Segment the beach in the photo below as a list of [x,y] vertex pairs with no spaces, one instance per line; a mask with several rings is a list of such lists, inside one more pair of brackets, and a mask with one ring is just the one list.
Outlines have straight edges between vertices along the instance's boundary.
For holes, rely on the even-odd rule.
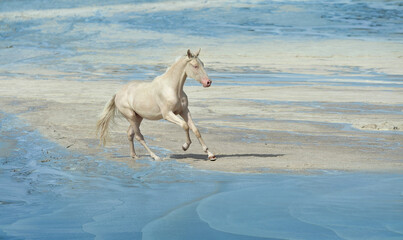
[[[399,104],[401,105],[401,92],[387,87],[361,87],[319,86],[315,83],[310,86],[271,86],[267,83],[266,86],[213,86],[209,89],[204,89],[200,86],[185,87],[190,103],[190,109],[197,125],[210,148],[219,157],[216,162],[208,161],[195,137],[190,149],[184,153],[181,148],[186,136],[181,128],[165,121],[154,122],[145,120],[141,127],[149,145],[162,148],[169,152],[160,152],[161,157],[187,163],[197,168],[231,172],[265,172],[287,170],[304,171],[314,169],[332,170],[387,171],[400,171],[402,168],[400,143],[403,139],[400,133],[403,128]],[[100,145],[95,133],[95,124],[105,103],[122,85],[111,82],[75,82],[59,80],[14,80],[1,80],[7,89],[2,90],[3,102],[2,110],[17,115],[47,138],[70,150],[128,163],[135,164],[135,160],[129,157],[129,147],[126,135],[127,121],[121,117],[117,117],[116,125],[112,129],[109,143],[105,148]],[[136,148],[142,158],[151,159],[141,145],[136,143]]]
[[[403,78],[402,37],[398,26],[402,7],[395,2],[336,1],[331,3],[312,1],[291,2],[233,1],[176,2],[162,1],[130,3],[126,1],[86,3],[62,0],[48,6],[36,1],[22,5],[0,2],[0,151],[3,197],[0,201],[0,211],[11,215],[0,221],[0,238],[39,239],[45,236],[59,237],[66,232],[65,238],[112,238],[159,239],[163,236],[170,236],[174,239],[199,239],[192,234],[200,233],[215,239],[311,239],[314,235],[325,239],[359,239],[369,233],[361,230],[369,227],[381,239],[399,239],[403,233],[401,222],[401,194],[403,166]],[[200,48],[200,57],[213,84],[206,89],[193,79],[187,79],[184,90],[188,96],[191,114],[210,151],[217,156],[217,161],[209,161],[195,137],[191,132],[192,145],[185,153],[182,148],[186,135],[182,128],[166,121],[143,121],[140,128],[148,145],[163,161],[155,162],[136,140],[135,147],[140,159],[131,159],[127,137],[128,122],[118,114],[111,128],[107,146],[101,146],[94,127],[107,101],[122,87],[132,81],[149,82],[162,73],[189,49],[195,52]],[[278,221],[267,220],[272,216],[280,216]],[[284,214],[277,212],[276,208],[286,209]],[[186,223],[189,231],[179,230]],[[379,219],[380,223],[370,222],[370,218]],[[50,231],[38,231],[42,226]],[[340,213],[335,210],[345,207]]]
[[[220,61],[221,53],[215,58],[208,50],[203,50],[212,60],[204,60],[213,82],[213,86],[206,90],[193,79],[188,79],[184,89],[189,97],[189,108],[209,147],[220,159],[214,163],[206,160],[195,136],[190,150],[184,153],[180,148],[186,137],[181,128],[163,120],[155,122],[144,120],[141,128],[150,146],[161,147],[170,152],[161,157],[188,163],[197,168],[231,172],[264,172],[276,170],[290,170],[303,171],[312,169],[380,171],[402,171],[401,148],[403,126],[402,117],[402,83],[397,76],[398,69],[376,73],[359,74],[352,71],[324,74],[302,73],[289,71],[301,66],[292,63],[292,57],[286,69],[280,67],[273,69],[271,64],[265,65],[258,61],[253,64],[260,70],[249,70],[247,65],[239,65],[241,61],[236,55],[230,59],[238,63],[228,72],[218,72],[228,63]],[[106,154],[104,148],[99,146],[95,131],[95,124],[106,103],[126,82],[101,79],[96,80],[52,77],[54,73],[44,70],[40,74],[48,79],[30,78],[31,73],[18,77],[2,76],[2,110],[17,115],[40,131],[42,135],[73,151],[78,151],[84,154],[95,154],[103,157],[134,164],[135,160],[130,159],[126,133],[128,122],[119,115],[106,148],[120,157]],[[129,81],[150,81],[156,76],[162,73],[169,64],[162,66],[155,64],[148,67],[154,70],[139,75],[144,79],[129,79]],[[368,63],[367,57],[357,57],[347,54],[342,62],[350,61]],[[134,143],[142,158],[147,158],[146,153],[140,144]],[[381,51],[376,58],[397,60]],[[353,69],[355,65],[337,66],[333,68]],[[101,77],[114,73],[100,72]],[[373,69],[370,65],[359,68]],[[311,63],[311,68],[316,69],[315,63]],[[306,53],[313,58],[315,53]]]

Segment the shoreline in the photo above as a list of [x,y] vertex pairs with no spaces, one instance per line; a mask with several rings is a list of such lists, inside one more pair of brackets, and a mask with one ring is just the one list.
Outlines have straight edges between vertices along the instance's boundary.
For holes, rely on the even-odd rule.
[[[292,168],[288,165],[283,167],[272,164],[268,166],[258,161],[258,164],[262,164],[262,167],[257,166],[245,167],[233,166],[232,168],[228,166],[228,161],[215,165],[214,163],[225,158],[230,158],[238,162],[244,160],[255,160],[259,158],[275,159],[285,156],[285,154],[273,154],[275,153],[263,154],[244,153],[238,154],[217,154],[218,161],[208,161],[204,153],[189,153],[177,151],[173,151],[157,146],[150,146],[162,156],[162,161],[155,161],[149,156],[145,150],[138,149],[141,145],[135,144],[139,153],[140,159],[132,159],[129,155],[124,153],[125,148],[109,142],[108,146],[104,147],[95,147],[96,154],[88,155],[89,152],[77,147],[69,149],[76,144],[62,146],[63,142],[58,139],[51,139],[43,135],[39,132],[40,136],[51,144],[54,148],[62,150],[62,152],[46,151],[41,162],[44,163],[57,159],[62,159],[65,157],[75,156],[79,158],[84,158],[88,157],[108,162],[122,163],[130,169],[135,170],[150,167],[149,164],[153,165],[164,162],[175,162],[179,164],[185,164],[185,166],[196,170],[204,170],[219,174],[221,173],[240,174],[271,174],[322,175],[330,172],[337,173],[388,174],[403,174],[400,164],[396,165],[400,168],[367,168],[358,165],[347,168],[327,168],[313,167],[306,164],[302,167],[298,168]],[[7,134],[0,136],[0,157],[7,159],[12,155],[15,146],[22,143],[14,137],[20,129],[29,132],[36,131],[35,126],[27,125],[25,121],[19,130],[13,132],[12,138]],[[21,120],[18,115],[2,112],[0,116],[3,119],[12,116]],[[171,125],[169,122],[158,121],[164,125]],[[389,132],[389,134],[402,134],[398,133]],[[43,150],[49,148],[49,146],[45,146]],[[149,140],[153,139],[145,136]],[[194,136],[191,140],[196,140]],[[364,130],[355,130],[358,131],[366,131]]]
[[[188,164],[194,168],[217,171],[241,173],[259,173],[284,171],[300,172],[324,170],[403,173],[403,165],[399,142],[403,142],[403,126],[400,109],[402,92],[399,88],[373,87],[368,88],[337,86],[269,86],[216,86],[204,90],[199,86],[185,86],[185,92],[189,95],[190,110],[197,126],[210,149],[217,155],[218,159],[214,162],[208,161],[196,139],[191,132],[192,144],[187,153],[180,150],[184,140],[184,133],[179,127],[164,121],[143,121],[141,128],[149,146],[168,150],[168,153],[157,151],[163,158]],[[68,149],[83,154],[127,163],[131,167],[138,167],[136,161],[130,158],[126,132],[127,124],[125,120],[118,117],[111,131],[111,138],[106,149],[98,146],[98,141],[95,137],[95,123],[106,102],[112,94],[124,84],[120,82],[100,81],[38,80],[19,79],[2,80],[7,89],[0,89],[2,96],[2,111],[16,115],[48,139]],[[149,158],[142,146],[135,142],[135,148],[143,160]],[[336,98],[342,90],[343,96]],[[225,99],[221,96],[235,96]],[[22,93],[29,92],[29,96]]]

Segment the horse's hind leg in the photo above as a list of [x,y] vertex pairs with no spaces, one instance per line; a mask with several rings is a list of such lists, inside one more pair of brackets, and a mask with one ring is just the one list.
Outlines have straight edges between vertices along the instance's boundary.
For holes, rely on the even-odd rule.
[[153,159],[158,161],[161,160],[146,144],[144,140],[144,138],[140,131],[139,127],[143,119],[131,109],[127,108],[118,109],[126,119],[127,119],[130,124],[130,126],[127,132],[128,134],[128,139],[130,143],[131,156],[134,158],[138,157],[137,156],[134,149],[133,138],[136,138],[144,147],[149,153]]
[[133,129],[131,125],[130,125],[127,132],[128,136],[128,138],[130,146],[130,156],[133,158],[137,158],[137,157],[134,147],[133,139],[135,135],[135,131]]
[[159,161],[161,160],[147,145],[144,139],[144,137],[141,133],[139,128],[142,120],[144,119],[135,113],[134,112],[134,116],[130,119],[128,119],[131,125],[131,127],[134,132],[134,136],[143,146],[149,153],[154,160]]

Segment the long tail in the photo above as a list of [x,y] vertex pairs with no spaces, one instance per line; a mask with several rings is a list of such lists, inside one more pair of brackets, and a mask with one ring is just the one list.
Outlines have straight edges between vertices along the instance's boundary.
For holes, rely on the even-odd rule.
[[116,93],[107,103],[97,123],[96,128],[97,135],[100,134],[100,144],[105,145],[108,136],[109,130],[109,125],[110,121],[114,119],[116,108],[115,101]]

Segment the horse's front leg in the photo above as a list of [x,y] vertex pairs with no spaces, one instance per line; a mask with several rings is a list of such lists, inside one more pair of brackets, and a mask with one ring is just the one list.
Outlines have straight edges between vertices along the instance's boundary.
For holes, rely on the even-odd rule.
[[202,147],[204,152],[206,152],[208,155],[208,159],[212,161],[215,161],[216,159],[215,155],[209,151],[199,131],[195,125],[193,121],[189,110],[187,109],[180,114],[182,117],[187,123],[189,127],[193,132],[198,139],[198,140]]
[[191,143],[191,141],[189,133],[189,127],[187,123],[181,119],[171,111],[170,111],[163,115],[165,120],[169,121],[178,125],[182,127],[184,130],[186,134],[186,142],[182,145],[182,149],[185,151],[188,149]]

